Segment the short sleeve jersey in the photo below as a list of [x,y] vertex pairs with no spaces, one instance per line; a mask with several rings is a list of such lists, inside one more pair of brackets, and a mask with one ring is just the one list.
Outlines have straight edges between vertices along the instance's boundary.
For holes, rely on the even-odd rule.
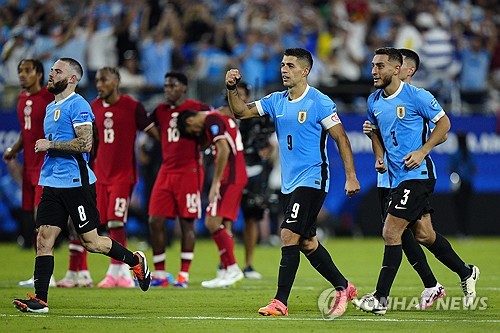
[[152,121],[148,119],[144,106],[138,101],[127,95],[122,94],[117,102],[112,105],[108,104],[102,99],[95,99],[91,104],[92,110],[95,116],[95,124],[97,129],[98,141],[96,156],[93,166],[99,184],[135,184],[138,178],[134,147],[137,131],[148,129],[154,125]]
[[[227,140],[230,149],[230,153],[227,164],[224,171],[221,183],[226,184],[247,184],[247,175],[242,141],[240,132],[234,119],[220,114],[216,111],[212,111],[207,116],[205,120],[205,129],[208,140],[214,147],[217,141],[223,139]],[[214,149],[216,162],[218,157],[217,153],[217,149]]]
[[187,99],[178,107],[165,103],[158,105],[150,115],[150,119],[159,126],[161,134],[162,158],[162,168],[171,173],[183,173],[189,169],[198,169],[200,166],[200,145],[198,140],[190,138],[182,137],[177,127],[177,118],[180,113],[187,110],[202,111],[210,110],[210,106],[195,100]]
[[[39,185],[60,188],[69,188],[82,186],[91,184],[95,182],[96,178],[93,172],[88,165],[90,153],[71,153],[54,150],[49,150],[45,157],[40,176]],[[94,118],[90,105],[83,97],[75,93],[56,103],[54,100],[47,107],[44,124],[45,139],[52,141],[69,141],[76,138],[74,127],[85,125],[92,125]]]
[[269,114],[275,124],[278,141],[282,174],[282,192],[286,194],[290,193],[299,186],[321,189],[327,192],[329,188],[329,164],[326,147],[328,129],[340,123],[336,105],[330,98],[313,87],[307,86],[303,94],[295,100],[289,100],[289,91],[275,92],[255,102],[260,116]]
[[[377,173],[377,187],[382,188],[390,188],[391,186],[389,176],[389,172],[384,172],[386,173]],[[427,137],[429,136],[432,131],[435,127],[435,125],[433,122],[429,122],[429,132]],[[384,162],[386,166],[387,164],[387,160],[385,154],[384,156]]]
[[47,90],[45,86],[41,90],[34,94],[28,94],[23,90],[18,97],[17,110],[17,114],[21,129],[21,134],[23,141],[23,152],[24,156],[23,167],[26,171],[35,171],[39,172],[43,164],[45,153],[35,153],[34,149],[36,141],[39,139],[44,138],[44,131],[43,127],[46,110],[47,105],[54,100],[54,95]]
[[420,149],[427,140],[429,131],[429,122],[435,123],[446,114],[434,96],[424,89],[418,88],[402,81],[397,91],[392,96],[383,97],[383,90],[379,89],[368,97],[367,115],[368,119],[374,126],[380,130],[386,153],[390,184],[392,188],[397,187],[402,181],[416,179],[436,179],[435,166],[429,154],[427,155],[418,169],[409,169],[405,166],[403,157],[413,151]]

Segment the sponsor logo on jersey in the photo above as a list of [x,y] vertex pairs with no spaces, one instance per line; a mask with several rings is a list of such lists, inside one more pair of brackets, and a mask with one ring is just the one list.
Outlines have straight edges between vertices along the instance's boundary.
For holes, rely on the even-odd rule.
[[88,117],[89,119],[89,113],[87,112],[81,112],[80,115],[81,119],[85,121],[85,119],[86,121]]
[[213,135],[215,135],[219,134],[219,126],[214,124],[215,125],[211,125],[210,127],[210,131],[211,131]]
[[406,114],[406,110],[405,106],[397,106],[396,111],[397,116],[399,119],[403,119],[404,118]]
[[298,121],[301,125],[302,124],[306,121],[307,117],[307,111],[299,111],[298,116]]
[[440,109],[439,104],[436,98],[433,98],[431,102],[430,103],[432,107],[432,108],[436,109]]

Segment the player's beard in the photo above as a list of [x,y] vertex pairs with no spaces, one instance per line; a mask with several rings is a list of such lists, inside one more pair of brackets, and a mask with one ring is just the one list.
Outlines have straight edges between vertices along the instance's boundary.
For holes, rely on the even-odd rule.
[[64,91],[67,88],[68,84],[68,80],[67,78],[65,79],[57,82],[53,82],[53,83],[50,87],[50,85],[47,86],[47,90],[52,93],[52,94],[57,95]]
[[[392,81],[392,77],[390,76],[386,77],[381,77],[380,76],[379,81],[375,87],[375,88],[380,89],[385,89]],[[381,80],[381,84],[380,82]]]

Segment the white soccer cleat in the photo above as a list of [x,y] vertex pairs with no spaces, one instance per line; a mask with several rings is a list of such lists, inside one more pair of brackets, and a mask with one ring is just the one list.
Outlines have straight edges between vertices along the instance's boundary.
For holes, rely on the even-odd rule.
[[[217,277],[211,280],[203,281],[201,282],[201,286],[204,288],[222,288],[223,286],[223,282],[222,284],[223,278],[224,277]],[[225,275],[224,273],[223,275]]]
[[64,278],[57,282],[57,287],[70,288],[78,287],[78,273],[74,271],[70,271],[68,270]]
[[228,287],[232,286],[244,278],[244,275],[240,268],[235,264],[227,267],[226,272],[223,278],[221,283],[223,288],[224,287]]
[[466,279],[462,281],[461,280],[461,285],[464,295],[463,300],[463,304],[465,308],[466,308],[470,307],[473,303],[475,299],[476,295],[476,292],[475,287],[480,274],[478,267],[471,265],[472,272],[470,276]]
[[253,280],[258,280],[262,279],[262,275],[258,272],[254,270],[252,266],[248,266],[244,268],[243,273],[245,278]]
[[445,290],[445,289],[441,284],[437,283],[435,287],[429,288],[425,288],[421,295],[420,303],[414,307],[417,309],[427,309],[431,307],[434,302],[440,298],[444,297],[446,295]]
[[387,306],[382,304],[375,296],[373,291],[372,293],[368,294],[364,296],[360,299],[353,299],[352,301],[356,308],[361,310],[367,312],[373,313],[377,315],[382,315],[386,314],[387,308]]
[[88,270],[84,270],[86,271],[79,271],[77,281],[78,279],[78,286],[81,287],[93,287],[93,281]]

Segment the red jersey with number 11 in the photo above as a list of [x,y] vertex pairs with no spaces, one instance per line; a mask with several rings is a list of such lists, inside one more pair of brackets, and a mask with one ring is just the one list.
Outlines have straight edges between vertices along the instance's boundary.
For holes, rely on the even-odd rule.
[[35,153],[34,149],[36,140],[45,138],[43,125],[46,112],[46,106],[54,100],[54,95],[47,90],[45,86],[40,91],[34,94],[28,94],[23,90],[18,97],[17,110],[17,114],[20,126],[21,126],[21,134],[23,141],[24,161],[23,163],[24,171],[40,171],[44,160],[45,153]]

